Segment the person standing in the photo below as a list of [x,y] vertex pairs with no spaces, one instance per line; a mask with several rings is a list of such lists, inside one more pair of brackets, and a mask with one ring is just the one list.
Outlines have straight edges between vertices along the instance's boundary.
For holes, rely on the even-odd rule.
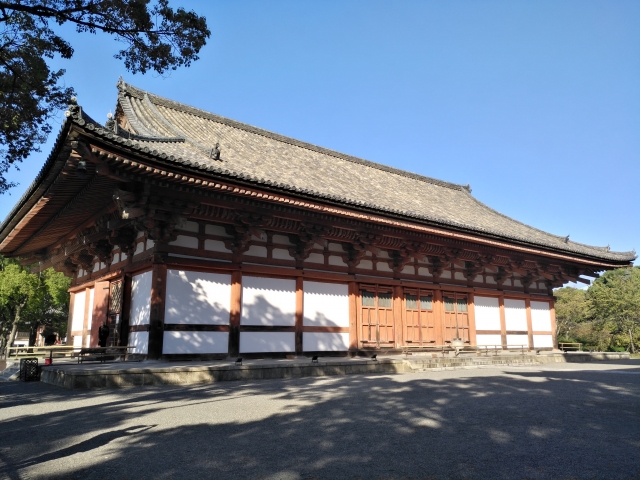
[[99,328],[98,332],[99,342],[99,346],[102,347],[106,347],[108,336],[109,338],[109,328],[105,321]]

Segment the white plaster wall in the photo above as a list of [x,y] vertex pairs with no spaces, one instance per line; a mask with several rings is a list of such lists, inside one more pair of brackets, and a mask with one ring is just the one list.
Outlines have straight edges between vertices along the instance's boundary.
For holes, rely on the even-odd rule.
[[403,269],[401,273],[406,274],[414,275],[415,273],[415,267],[411,265],[406,265]]
[[149,325],[150,313],[151,285],[152,273],[153,272],[149,271],[132,277],[130,316],[130,325]]
[[224,241],[210,239],[206,239],[204,243],[204,249],[206,250],[226,253],[230,253],[232,251],[225,247]]
[[294,257],[292,257],[287,249],[278,248],[274,248],[272,251],[272,256],[274,259],[293,260],[294,260]]
[[552,335],[533,335],[533,338],[534,348],[553,348],[553,339]]
[[488,345],[495,345],[499,346],[502,344],[501,335],[499,334],[494,334],[488,335],[486,334],[476,335],[477,346]]
[[466,280],[466,278],[463,272],[457,272],[457,270],[454,274],[454,278],[458,280]]
[[336,284],[306,281],[305,280],[303,288],[304,292],[303,305],[303,325],[308,326],[326,326],[349,327],[349,307],[348,286],[344,284]]
[[373,268],[373,264],[371,260],[364,259],[362,260],[361,260],[357,266],[357,268],[364,269],[372,270]]
[[337,243],[330,243],[332,242],[328,243],[328,250],[334,252],[344,252],[344,249],[342,245]]
[[81,292],[75,293],[72,320],[72,331],[76,331],[83,330],[84,322],[84,316],[86,297],[86,290],[82,290]]
[[311,253],[307,259],[306,258],[304,262],[324,264],[324,256],[323,254],[315,253]]
[[224,226],[220,225],[207,224],[205,227],[205,233],[209,235],[216,235],[226,237],[230,236],[226,233]]
[[522,335],[507,335],[507,345],[510,346],[519,346],[523,345],[528,348],[528,335],[524,334],[520,334]]
[[527,324],[526,305],[524,300],[516,299],[504,299],[506,331],[528,331]]
[[176,229],[186,231],[193,232],[197,233],[199,230],[199,225],[197,222],[191,221],[187,221],[180,225],[176,226]]
[[295,280],[242,276],[242,308],[241,325],[286,326],[295,326],[296,299]]
[[349,344],[349,333],[336,333],[314,332],[303,332],[303,351],[311,352],[316,351],[344,351],[348,350]]
[[222,353],[224,354],[228,352],[228,332],[207,332],[201,331],[197,332],[189,331],[164,331],[163,350],[163,354],[217,354]]
[[283,235],[274,234],[272,238],[272,242],[275,244],[292,245],[293,245],[290,240],[287,236]]
[[530,301],[532,321],[532,327],[533,331],[551,331],[551,320],[549,304],[548,302]]
[[264,246],[252,245],[244,254],[244,255],[249,256],[253,256],[257,257],[266,258],[267,256],[267,248]]
[[347,266],[342,257],[340,256],[338,256],[332,255],[328,257],[328,263],[329,265],[340,266]]
[[418,270],[418,274],[421,276],[427,276],[431,277],[432,275],[426,267],[419,267]]
[[[144,241],[142,242],[138,242],[135,249],[134,254],[135,255],[142,253],[145,249],[145,243]],[[94,272],[96,269],[97,268],[94,268]]]
[[388,272],[392,272],[392,270],[389,266],[387,262],[377,262],[376,265],[376,270],[379,271]]
[[501,330],[500,319],[499,298],[489,297],[474,296],[474,302],[476,329],[479,330]]
[[295,332],[240,332],[240,353],[282,352],[295,352]]
[[169,245],[174,246],[197,249],[198,247],[198,238],[196,237],[182,235],[178,235],[175,241],[169,242]]
[[149,332],[130,332],[129,335],[129,341],[128,339],[129,346],[134,346],[134,349],[129,350],[129,353],[136,354],[148,354],[148,344]]
[[77,335],[73,337],[73,345],[75,348],[76,349],[81,349],[83,345],[82,346],[83,339],[82,335]]
[[164,322],[170,324],[195,324],[228,325],[230,314],[231,280],[231,275],[177,270],[169,269],[167,273],[167,279]]

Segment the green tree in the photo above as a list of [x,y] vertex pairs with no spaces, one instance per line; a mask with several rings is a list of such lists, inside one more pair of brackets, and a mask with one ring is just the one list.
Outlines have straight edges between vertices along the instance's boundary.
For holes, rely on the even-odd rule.
[[635,339],[638,335],[640,328],[640,267],[620,269],[608,271],[602,277],[598,278],[588,290],[587,295],[590,307],[591,316],[596,320],[600,329],[606,330],[616,337],[619,344],[626,345],[631,352],[635,352]]
[[28,327],[31,333],[31,344],[35,339],[35,333],[40,325],[44,325],[62,335],[66,335],[66,324],[68,316],[69,298],[68,290],[71,281],[61,273],[49,269],[40,273],[31,273],[28,268],[20,265],[17,260],[0,258],[0,351],[7,345],[11,345],[19,328]]
[[589,304],[587,298],[587,291],[570,287],[566,287],[555,290],[554,293],[557,299],[555,306],[556,314],[556,332],[559,339],[571,340],[571,333],[575,326],[587,320],[589,316]]
[[152,4],[147,0],[14,0],[0,2],[0,194],[15,185],[6,180],[5,175],[11,166],[23,161],[43,143],[51,131],[50,119],[54,112],[65,107],[73,94],[73,89],[59,84],[65,70],[51,71],[46,61],[57,56],[70,60],[74,51],[72,45],[56,33],[55,29],[65,24],[72,24],[81,33],[108,33],[124,46],[115,55],[131,73],[154,71],[161,75],[180,66],[190,66],[210,35],[205,18],[182,8],[172,9],[166,0],[157,0]]

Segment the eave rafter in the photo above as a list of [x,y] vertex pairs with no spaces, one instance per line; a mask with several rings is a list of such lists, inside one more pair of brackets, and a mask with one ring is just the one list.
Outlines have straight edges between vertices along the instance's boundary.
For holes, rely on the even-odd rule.
[[47,265],[65,266],[86,264],[88,255],[94,255],[108,262],[107,245],[118,245],[123,252],[131,252],[135,233],[142,230],[150,238],[164,243],[176,238],[175,227],[186,219],[215,220],[229,225],[227,247],[233,251],[236,259],[249,248],[252,236],[262,229],[290,236],[293,244],[289,251],[300,267],[315,245],[323,240],[343,243],[345,249],[344,260],[351,272],[370,253],[388,252],[388,263],[394,274],[399,275],[406,265],[416,261],[424,262],[436,281],[446,268],[460,268],[470,283],[479,275],[490,275],[500,285],[517,274],[526,289],[534,281],[541,281],[552,287],[571,281],[586,281],[580,275],[598,277],[597,271],[618,266],[494,239],[388,217],[366,211],[351,209],[232,182],[193,173],[175,164],[162,164],[156,159],[139,155],[133,160],[100,145],[84,141],[74,141],[71,162],[75,167],[80,157],[94,164],[96,175],[110,177],[124,187],[113,192],[113,199],[121,224],[102,225],[99,235],[82,248],[72,242],[65,247],[75,249],[73,255],[62,249],[36,253],[32,256]]

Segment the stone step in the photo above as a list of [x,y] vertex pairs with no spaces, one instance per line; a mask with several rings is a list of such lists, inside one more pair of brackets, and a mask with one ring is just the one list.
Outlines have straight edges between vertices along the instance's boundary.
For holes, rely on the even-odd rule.
[[18,361],[13,363],[8,363],[6,367],[3,371],[0,371],[0,381],[11,381],[18,380],[19,378],[20,365]]

